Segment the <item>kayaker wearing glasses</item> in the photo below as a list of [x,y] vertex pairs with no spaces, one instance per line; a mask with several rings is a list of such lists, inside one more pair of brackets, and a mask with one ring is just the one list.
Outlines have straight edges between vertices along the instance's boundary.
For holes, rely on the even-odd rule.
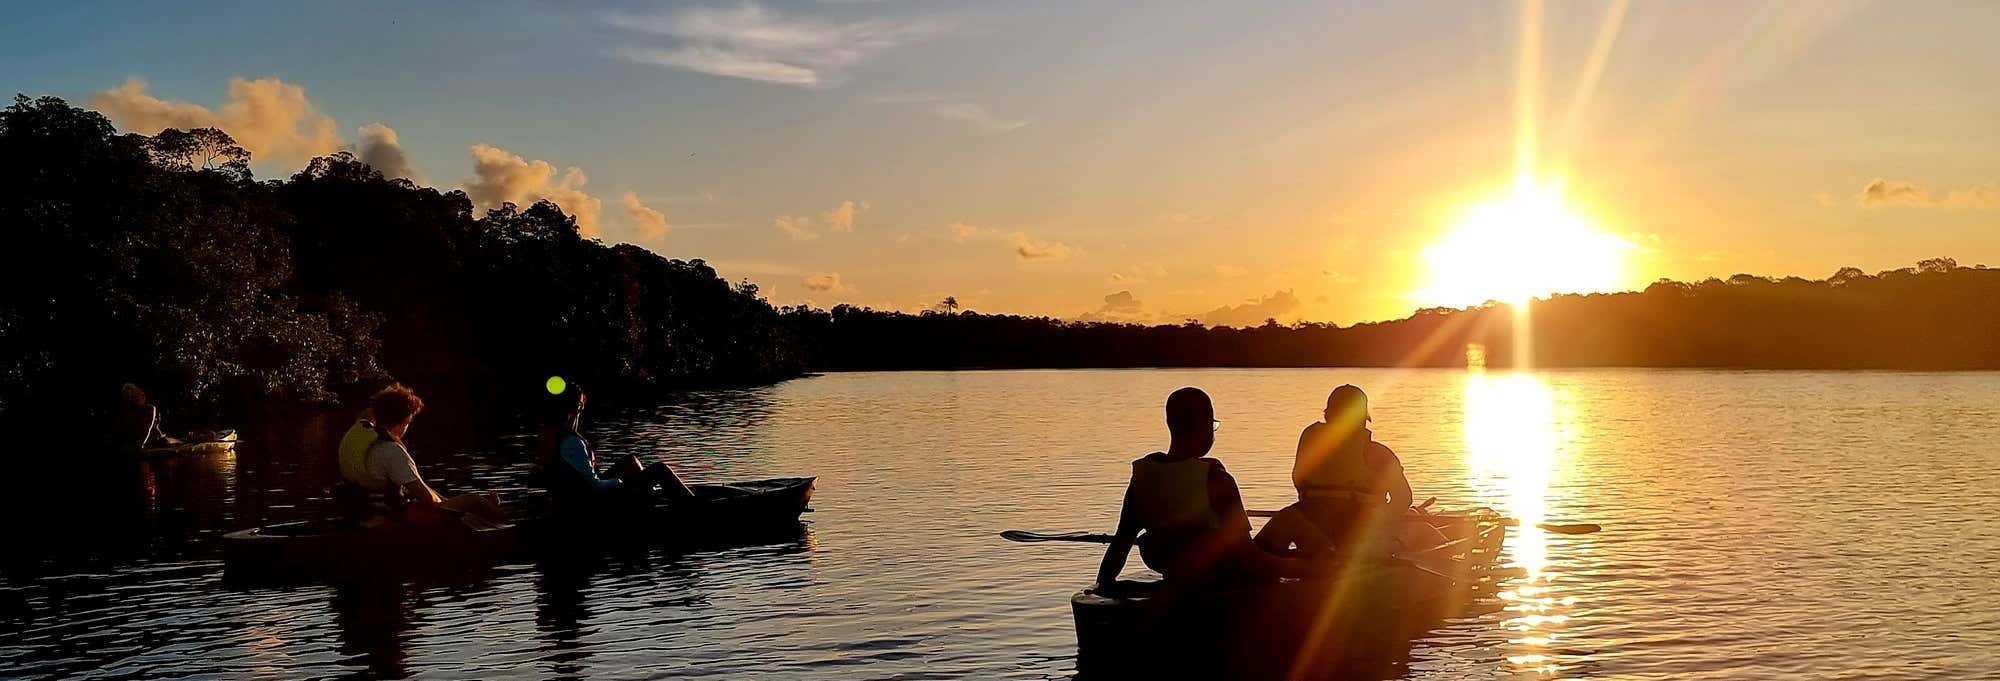
[[587,405],[587,397],[579,385],[569,387],[548,397],[543,427],[537,442],[538,457],[546,484],[559,502],[592,506],[623,503],[649,503],[664,497],[668,502],[692,499],[694,494],[665,462],[644,463],[636,455],[627,455],[602,474],[598,472],[599,459],[587,441],[578,431],[582,413]]
[[[1212,448],[1219,425],[1209,396],[1198,388],[1186,387],[1173,392],[1166,402],[1166,417],[1171,439],[1168,449],[1134,461],[1132,477],[1124,498],[1118,528],[1097,572],[1097,590],[1113,588],[1135,541],[1145,564],[1173,584],[1224,584],[1266,580],[1287,575],[1302,575],[1312,570],[1309,564],[1263,553],[1252,541],[1249,522],[1235,481],[1218,460],[1206,456]],[[1289,533],[1310,534],[1311,528],[1293,528]]]
[[390,517],[416,522],[445,522],[468,513],[493,522],[504,518],[496,499],[488,495],[466,494],[444,499],[425,482],[402,439],[424,404],[412,389],[394,382],[372,395],[366,412],[346,433],[339,444],[338,459],[342,482],[335,487],[335,500],[349,519],[372,525],[381,518]]
[[[1257,540],[1266,550],[1277,551],[1291,544],[1308,551],[1321,549],[1320,541],[1330,541],[1334,551],[1395,550],[1381,541],[1392,536],[1414,496],[1399,459],[1389,447],[1373,439],[1367,397],[1357,385],[1340,385],[1328,395],[1322,421],[1308,425],[1300,435],[1292,476],[1300,500],[1279,513],[1272,524],[1285,521],[1284,529],[1304,525],[1318,529],[1318,537],[1299,538],[1282,531],[1261,533]],[[1442,543],[1442,536],[1413,536],[1407,541]],[[1426,535],[1438,534],[1425,523]]]

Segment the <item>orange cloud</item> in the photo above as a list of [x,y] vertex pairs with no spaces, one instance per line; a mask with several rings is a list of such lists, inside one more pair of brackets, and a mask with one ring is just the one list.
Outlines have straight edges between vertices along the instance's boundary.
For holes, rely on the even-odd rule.
[[229,79],[228,98],[219,112],[191,102],[162,100],[149,94],[146,80],[132,76],[121,85],[93,95],[89,104],[125,130],[151,135],[164,129],[210,127],[224,130],[257,160],[268,162],[301,163],[313,157],[338,151],[342,143],[332,118],[318,111],[307,97],[303,87],[274,78],[246,79],[238,77]]
[[1045,241],[1033,239],[1023,232],[1014,232],[1011,236],[1013,247],[1018,257],[1023,260],[1061,260],[1070,257],[1074,251],[1072,247],[1060,241]]
[[652,243],[658,243],[664,240],[668,229],[667,217],[660,211],[645,205],[635,193],[628,191],[621,198],[621,204],[634,228],[634,232],[640,240]]
[[1856,197],[1857,205],[1870,208],[1892,206],[1944,208],[1985,208],[2000,207],[2000,182],[1949,191],[1944,196],[1937,196],[1910,182],[1877,178],[1863,187]]
[[582,169],[574,166],[559,170],[546,160],[529,160],[493,145],[475,144],[470,148],[474,161],[473,171],[476,177],[465,180],[464,186],[469,198],[482,208],[492,208],[507,202],[525,204],[544,199],[551,201],[575,217],[581,233],[587,237],[599,237],[599,219],[602,209],[602,201],[581,189],[588,180]]

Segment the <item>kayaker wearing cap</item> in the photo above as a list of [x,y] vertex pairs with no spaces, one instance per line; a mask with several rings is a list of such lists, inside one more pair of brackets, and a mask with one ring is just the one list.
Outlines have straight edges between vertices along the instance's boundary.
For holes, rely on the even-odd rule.
[[[1166,452],[1155,452],[1133,462],[1133,473],[1124,498],[1118,528],[1096,575],[1099,589],[1114,585],[1136,540],[1144,564],[1163,575],[1168,582],[1199,583],[1225,583],[1273,578],[1288,574],[1303,574],[1311,569],[1307,564],[1264,554],[1251,542],[1250,527],[1235,480],[1217,459],[1208,458],[1219,425],[1208,394],[1190,386],[1173,392],[1166,402],[1166,417],[1171,439]],[[1311,532],[1310,527],[1293,531]]]
[[495,522],[504,516],[495,499],[489,495],[465,494],[445,499],[424,481],[402,439],[424,404],[412,389],[394,382],[372,395],[365,417],[359,418],[341,439],[338,455],[343,487],[336,486],[335,498],[344,515],[359,522],[373,522],[374,517],[387,516],[418,522],[440,521],[468,513]]
[[[1366,393],[1354,385],[1342,385],[1334,389],[1327,399],[1322,421],[1308,425],[1299,437],[1292,476],[1300,500],[1280,513],[1274,521],[1301,518],[1316,528],[1337,550],[1350,549],[1372,539],[1385,522],[1399,520],[1412,501],[1413,494],[1399,459],[1389,447],[1373,439]],[[1287,544],[1306,544],[1282,533],[1268,532],[1257,538],[1265,550],[1280,550]]]
[[656,493],[669,501],[693,499],[693,493],[665,462],[644,463],[636,455],[627,455],[602,474],[598,471],[599,459],[579,430],[581,415],[587,405],[587,396],[580,386],[567,385],[546,398],[543,427],[537,442],[538,460],[550,492],[560,499],[587,504],[610,502],[650,502]]

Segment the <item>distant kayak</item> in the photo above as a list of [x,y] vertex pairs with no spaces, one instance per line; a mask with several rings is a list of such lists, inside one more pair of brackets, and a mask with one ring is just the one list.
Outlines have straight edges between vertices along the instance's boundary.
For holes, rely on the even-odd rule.
[[218,454],[233,451],[239,437],[234,430],[224,429],[197,440],[168,446],[150,447],[140,450],[142,455],[153,458]]
[[1175,592],[1161,582],[1124,582],[1109,594],[1084,589],[1070,599],[1078,643],[1078,670],[1091,678],[1172,675],[1179,677],[1259,678],[1316,678],[1325,672],[1359,664],[1358,659],[1390,657],[1407,652],[1411,639],[1448,618],[1462,615],[1496,590],[1499,582],[1516,572],[1495,567],[1506,533],[1505,526],[1484,514],[1461,513],[1420,516],[1455,542],[1438,552],[1398,559],[1352,563],[1324,579],[1296,580],[1233,589]]

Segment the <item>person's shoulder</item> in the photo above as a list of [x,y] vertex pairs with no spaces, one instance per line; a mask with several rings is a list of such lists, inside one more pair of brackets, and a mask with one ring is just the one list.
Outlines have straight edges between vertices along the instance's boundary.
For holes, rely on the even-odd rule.
[[1227,469],[1221,460],[1211,457],[1202,457],[1200,460],[1208,463],[1211,472],[1217,474],[1228,475]]
[[1385,462],[1400,465],[1400,461],[1393,449],[1385,444],[1378,441],[1370,440],[1367,447],[1367,454],[1372,458]]

